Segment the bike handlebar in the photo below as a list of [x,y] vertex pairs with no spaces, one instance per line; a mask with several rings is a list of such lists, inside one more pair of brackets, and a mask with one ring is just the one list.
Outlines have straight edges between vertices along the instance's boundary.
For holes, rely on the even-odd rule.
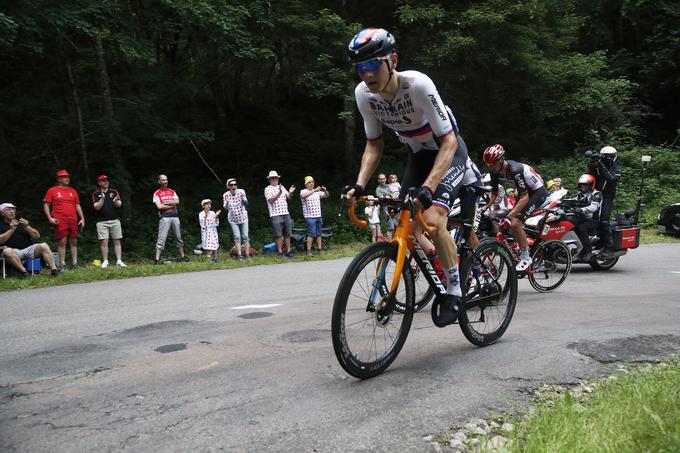
[[[364,228],[368,226],[368,222],[364,220],[359,219],[356,215],[355,209],[358,202],[366,201],[367,196],[362,196],[357,199],[357,203],[348,206],[348,216],[353,223],[360,228]],[[413,217],[421,227],[423,231],[432,234],[436,231],[436,227],[427,224],[423,215],[423,210],[415,210]],[[388,198],[380,198],[376,200],[380,204],[385,204],[395,206],[401,206],[404,208],[411,209],[412,201],[405,202]]]

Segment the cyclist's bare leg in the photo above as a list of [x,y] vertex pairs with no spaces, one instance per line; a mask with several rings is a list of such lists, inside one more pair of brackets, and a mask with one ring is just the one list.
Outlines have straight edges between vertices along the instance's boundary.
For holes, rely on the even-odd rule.
[[414,235],[418,241],[422,249],[426,252],[428,252],[435,249],[435,245],[424,235],[422,229],[416,221],[414,224]]
[[511,216],[512,224],[511,222],[510,230],[513,236],[522,250],[528,248],[528,240],[526,234],[524,230],[524,223],[518,219]]
[[[435,227],[436,231],[433,236],[433,239],[443,267],[448,268],[452,267],[457,264],[457,250],[455,242],[447,230],[448,215],[447,211],[437,206],[433,206],[423,212],[426,223]],[[423,240],[430,241],[423,237]]]

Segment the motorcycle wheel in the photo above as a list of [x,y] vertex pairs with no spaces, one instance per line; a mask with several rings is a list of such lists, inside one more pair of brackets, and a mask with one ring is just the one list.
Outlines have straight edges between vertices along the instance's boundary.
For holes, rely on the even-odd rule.
[[613,257],[605,259],[600,259],[595,257],[588,263],[593,269],[598,270],[607,270],[612,268],[618,261],[620,257]]

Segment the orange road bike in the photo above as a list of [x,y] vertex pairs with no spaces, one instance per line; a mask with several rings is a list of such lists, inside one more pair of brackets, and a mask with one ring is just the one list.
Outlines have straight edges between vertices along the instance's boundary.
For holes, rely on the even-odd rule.
[[[414,259],[435,295],[445,295],[446,288],[412,230],[416,222],[425,233],[434,234],[436,229],[426,224],[421,211],[417,211],[410,200],[405,201],[384,199],[380,201],[382,205],[400,206],[399,222],[391,242],[374,243],[368,246],[355,257],[347,269],[337,290],[332,315],[332,337],[335,354],[342,368],[351,375],[361,379],[373,377],[385,371],[396,358],[406,341],[414,314],[415,295],[414,272],[409,262]],[[473,250],[466,245],[472,227],[467,221],[464,225],[463,238],[458,248],[461,282],[465,302],[457,321],[466,338],[476,346],[487,346],[497,341],[507,329],[513,315],[517,296],[517,279],[511,254],[503,244],[494,239],[486,239]],[[356,218],[355,205],[348,207],[348,216],[358,227],[367,227],[367,222]],[[432,306],[432,317],[438,316],[439,300],[435,297]],[[365,197],[359,197],[359,202],[365,201]]]

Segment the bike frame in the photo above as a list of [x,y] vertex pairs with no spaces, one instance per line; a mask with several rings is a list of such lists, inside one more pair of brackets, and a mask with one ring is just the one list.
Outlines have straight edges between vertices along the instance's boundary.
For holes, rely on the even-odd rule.
[[[411,221],[410,211],[405,204],[400,211],[398,224],[393,237],[390,242],[397,245],[397,255],[394,275],[391,284],[390,294],[396,294],[406,257],[406,252],[409,251],[412,255],[428,281],[429,284],[441,294],[445,294],[446,289],[437,275],[436,272],[414,234],[410,231],[414,225]],[[435,227],[429,226],[425,221],[421,210],[415,212],[415,220],[419,224],[423,231],[432,234],[436,231]],[[351,205],[348,210],[348,216],[354,224],[362,228],[367,226],[367,222],[356,217],[355,208],[356,205]],[[386,261],[382,260],[377,273],[377,278],[384,279]],[[375,293],[375,289],[379,286],[374,284],[374,294],[370,295],[372,300]],[[366,197],[360,197],[358,201],[363,201]]]

